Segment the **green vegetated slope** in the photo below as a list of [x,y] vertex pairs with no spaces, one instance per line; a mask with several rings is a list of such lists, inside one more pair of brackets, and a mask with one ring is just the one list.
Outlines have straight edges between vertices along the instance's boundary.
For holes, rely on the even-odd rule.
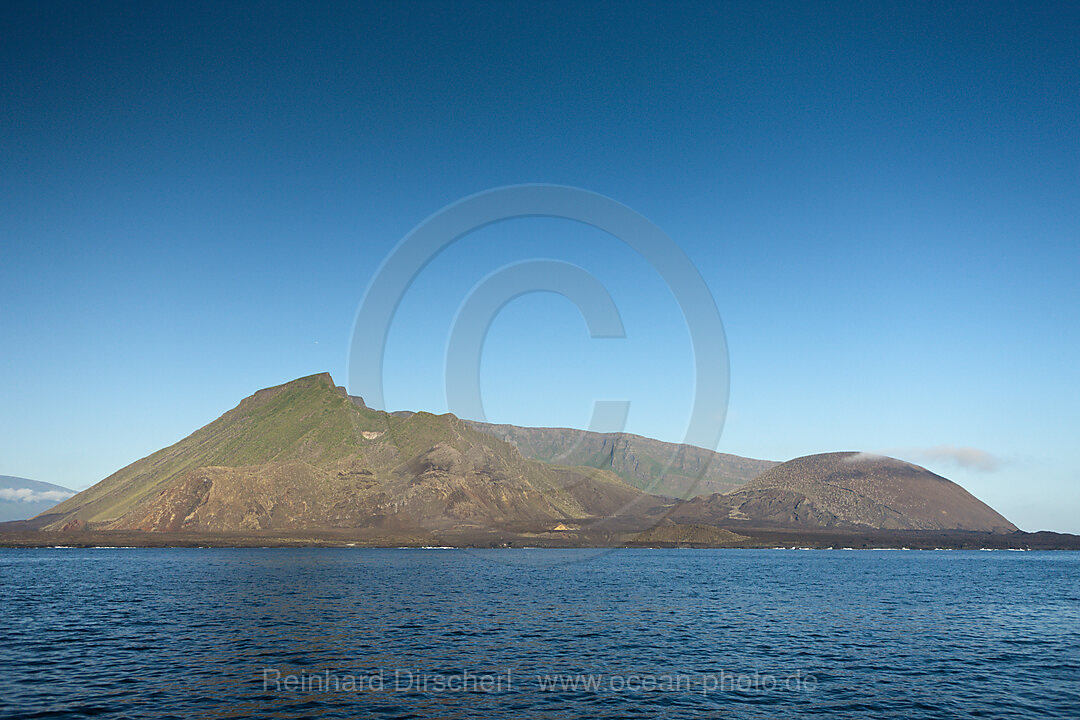
[[[779,465],[631,435],[470,423],[448,414],[378,412],[349,396],[325,372],[259,391],[190,436],[128,466],[30,521],[45,530],[118,530],[228,532],[374,528],[395,533],[433,530],[498,531],[541,534],[563,522],[620,516],[641,527],[680,525],[641,536],[640,542],[702,543],[733,539],[703,528],[744,525],[820,528],[1013,531],[1012,524],[956,484],[910,463],[856,453],[830,453],[799,458]],[[690,498],[677,503],[649,493]],[[725,491],[693,496],[717,488]]]
[[564,428],[539,428],[472,422],[472,426],[514,445],[524,456],[543,461],[575,466],[586,466],[610,470],[630,484],[645,491],[674,498],[683,498],[735,490],[779,463],[716,452],[689,445],[664,442],[628,433],[600,433]]
[[128,466],[48,512],[46,529],[81,528],[168,530],[202,529],[227,530],[378,526],[396,528],[538,524],[608,512],[634,502],[642,493],[612,475],[585,468],[555,467],[524,458],[513,446],[480,432],[453,416],[422,413],[394,415],[368,408],[353,400],[324,373],[259,391],[216,420],[181,441]]

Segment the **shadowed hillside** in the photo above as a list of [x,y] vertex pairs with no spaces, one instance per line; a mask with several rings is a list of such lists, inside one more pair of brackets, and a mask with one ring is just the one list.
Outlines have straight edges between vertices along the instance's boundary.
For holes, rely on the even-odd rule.
[[627,433],[600,433],[564,428],[536,428],[468,421],[475,427],[514,445],[525,457],[567,465],[595,467],[610,470],[630,484],[651,493],[676,498],[684,498],[720,492],[727,492],[742,486],[778,463],[716,452],[689,445],[668,443]]
[[1013,524],[958,485],[921,467],[896,459],[851,452],[838,452],[799,457],[770,469],[740,489],[728,494],[696,498],[677,509],[673,516],[680,522],[722,524],[743,521],[772,526],[796,526],[820,528],[845,527],[868,527],[882,529],[939,530],[965,530],[995,532],[1011,532],[1017,530]]
[[[376,411],[349,396],[325,372],[259,391],[190,436],[128,466],[21,526],[19,530],[114,531],[132,530],[165,533],[275,533],[352,530],[376,531],[386,538],[445,531],[472,538],[514,536],[544,539],[553,531],[561,542],[660,542],[722,545],[730,539],[716,528],[871,528],[881,530],[962,530],[1009,533],[1016,527],[954,483],[908,462],[854,453],[833,453],[803,457],[779,465],[626,435],[469,423],[449,414]],[[730,487],[761,468],[761,475],[733,490],[677,502],[641,491],[640,487],[660,486],[668,493],[691,492],[699,476],[714,487]]]
[[38,520],[45,529],[136,529],[160,531],[219,531],[359,527],[415,528],[529,526],[543,527],[564,520],[608,515],[646,496],[611,473],[591,468],[555,467],[524,458],[513,446],[480,432],[454,416],[419,413],[392,415],[356,403],[324,373],[259,391],[222,416],[181,441],[136,462],[64,502]]

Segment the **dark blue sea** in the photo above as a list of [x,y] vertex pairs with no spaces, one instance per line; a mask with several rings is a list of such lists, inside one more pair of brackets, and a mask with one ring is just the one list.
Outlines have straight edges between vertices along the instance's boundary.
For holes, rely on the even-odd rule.
[[58,549],[0,550],[0,718],[355,718],[905,718],[1080,718],[1080,554],[1070,552],[699,550],[548,551],[544,550],[199,549]]

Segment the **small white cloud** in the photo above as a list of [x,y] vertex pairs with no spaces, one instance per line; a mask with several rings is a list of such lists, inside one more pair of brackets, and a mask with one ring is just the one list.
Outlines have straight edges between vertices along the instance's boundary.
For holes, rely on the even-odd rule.
[[859,452],[845,458],[845,462],[871,461],[902,457],[921,463],[948,463],[958,467],[985,472],[997,471],[1001,463],[999,459],[990,453],[977,448],[941,445],[929,448],[899,448],[877,452]]
[[886,458],[887,456],[878,453],[868,452],[858,452],[845,458],[844,457],[844,462],[848,462],[852,463],[866,461],[878,461]]
[[76,493],[58,490],[38,491],[28,488],[0,488],[0,500],[4,501],[33,503],[34,502],[59,502],[73,496]]
[[957,447],[946,445],[942,445],[922,450],[919,453],[920,457],[927,461],[939,461],[950,462],[961,467],[987,472],[996,471],[1000,465],[998,458],[983,450],[971,447]]

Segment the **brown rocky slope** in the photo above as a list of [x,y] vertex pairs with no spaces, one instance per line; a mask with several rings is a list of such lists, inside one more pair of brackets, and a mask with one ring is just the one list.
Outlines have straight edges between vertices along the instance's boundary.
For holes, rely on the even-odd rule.
[[[765,528],[1011,532],[1016,527],[956,484],[925,469],[899,460],[852,453],[813,455],[774,465],[735,491],[677,501],[648,494],[613,473],[611,463],[635,462],[640,477],[668,477],[653,464],[661,449],[684,448],[679,465],[674,465],[676,481],[708,469],[707,457],[686,446],[653,447],[635,436],[573,435],[574,431],[509,432],[514,426],[477,427],[452,415],[376,411],[338,387],[325,372],[259,391],[190,436],[132,464],[14,530],[121,531],[218,534],[371,531],[390,537],[437,532],[523,535],[536,538],[566,522],[584,533],[560,531],[567,542],[613,542],[624,535],[671,524],[717,528]],[[524,457],[517,447],[531,444],[530,452],[593,459],[595,442],[606,459],[602,468],[551,464]],[[677,540],[686,528],[661,530]]]
[[670,443],[627,433],[603,433],[564,428],[526,427],[469,421],[473,427],[514,445],[524,457],[566,465],[594,467],[610,470],[630,484],[649,493],[675,498],[685,498],[737,489],[778,463],[713,451],[691,445]]
[[524,458],[512,446],[469,426],[454,416],[414,413],[401,416],[373,410],[348,396],[325,372],[259,391],[222,416],[181,441],[136,462],[36,518],[36,526],[46,530],[117,530],[230,532],[335,528],[441,529],[450,528],[546,527],[562,521],[609,515],[641,499],[650,508],[658,502],[610,473],[599,469],[555,466]]
[[989,532],[1013,532],[1018,528],[958,485],[919,466],[896,459],[853,452],[835,452],[801,457],[773,467],[734,492],[696,498],[679,506],[671,515],[675,521],[729,526],[735,523],[751,523],[761,526],[823,528],[861,527],[888,530],[963,530]]

